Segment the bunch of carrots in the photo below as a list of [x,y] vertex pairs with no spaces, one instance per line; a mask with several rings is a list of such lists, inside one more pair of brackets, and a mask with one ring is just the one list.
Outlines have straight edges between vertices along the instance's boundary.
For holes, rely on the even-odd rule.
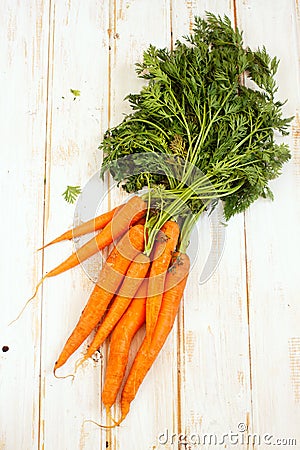
[[[124,420],[138,389],[162,347],[172,328],[185,287],[190,267],[189,257],[186,252],[194,225],[202,213],[212,210],[219,201],[223,203],[225,220],[245,210],[259,198],[274,198],[268,183],[280,175],[283,165],[291,156],[287,144],[276,144],[275,131],[285,137],[292,118],[283,118],[282,109],[284,103],[275,98],[277,87],[275,78],[278,62],[277,57],[271,58],[264,47],[254,51],[244,46],[241,32],[231,25],[229,18],[206,13],[206,18],[195,17],[194,31],[181,42],[177,40],[172,50],[160,49],[150,45],[136,69],[139,78],[146,80],[147,84],[136,94],[128,95],[131,111],[120,124],[107,131],[100,147],[103,152],[102,175],[107,171],[126,192],[134,195],[124,204],[65,233],[48,244],[52,244],[97,230],[101,231],[58,266],[46,274],[37,286],[34,296],[43,281],[74,267],[104,248],[112,245],[112,250],[102,268],[89,300],[55,364],[54,371],[60,368],[95,329],[94,339],[76,368],[94,353],[111,334],[110,350],[102,399],[108,413],[121,389],[121,416],[116,425]],[[130,345],[134,335],[145,324],[145,336],[124,383]],[[148,193],[140,194],[145,187]]]
[[180,228],[176,221],[168,220],[157,233],[154,245],[150,255],[145,254],[145,239],[147,231],[144,225],[148,204],[136,194],[124,204],[81,225],[66,232],[43,247],[95,231],[102,230],[63,262],[44,276],[38,284],[34,295],[30,300],[35,296],[39,287],[45,279],[62,273],[74,267],[104,248],[112,244],[112,249],[100,271],[98,279],[78,322],[62,350],[54,366],[54,372],[65,364],[69,358],[96,328],[94,338],[83,356],[76,364],[76,369],[99,349],[107,337],[111,335],[110,349],[102,398],[103,403],[108,413],[115,402],[124,379],[131,342],[137,331],[145,324],[145,337],[136,355],[121,393],[121,417],[116,425],[120,424],[125,418],[138,389],[164,344],[172,328],[185,287],[190,266],[189,256],[177,251]]

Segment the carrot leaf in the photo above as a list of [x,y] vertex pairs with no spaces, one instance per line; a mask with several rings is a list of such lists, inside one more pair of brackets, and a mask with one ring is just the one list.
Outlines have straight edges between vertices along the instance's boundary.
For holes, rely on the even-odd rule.
[[74,203],[81,192],[81,190],[80,186],[67,186],[67,187],[63,194],[62,195],[67,202],[72,204]]
[[[144,79],[146,83],[138,93],[131,93],[127,97],[132,110],[119,125],[107,131],[100,146],[104,153],[102,173],[108,170],[127,192],[135,192],[144,187],[150,187],[155,192],[159,191],[168,206],[164,215],[159,214],[157,221],[152,218],[149,226],[156,229],[171,216],[182,214],[182,204],[195,214],[201,214],[206,208],[207,200],[223,200],[225,220],[243,211],[259,197],[273,199],[269,182],[280,175],[283,165],[292,157],[286,143],[278,141],[277,136],[287,136],[292,117],[283,117],[282,107],[286,103],[277,99],[276,73],[278,66],[278,59],[269,55],[264,47],[253,50],[243,44],[242,32],[232,26],[228,17],[222,18],[207,12],[206,18],[195,17],[193,33],[176,42],[172,50],[151,45],[144,53],[142,61],[135,66],[139,78]],[[180,172],[174,162],[179,161]],[[195,176],[195,168],[202,176]],[[203,177],[209,181],[205,185]]]

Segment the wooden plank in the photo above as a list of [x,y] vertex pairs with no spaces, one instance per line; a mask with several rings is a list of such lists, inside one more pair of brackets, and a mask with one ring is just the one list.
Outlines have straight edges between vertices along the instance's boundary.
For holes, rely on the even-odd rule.
[[[292,160],[284,167],[282,176],[270,184],[275,196],[274,202],[258,200],[246,214],[248,280],[249,302],[253,405],[253,430],[260,435],[267,433],[273,436],[269,441],[274,445],[275,439],[296,439],[299,446],[299,427],[300,419],[299,386],[300,369],[299,322],[300,318],[299,291],[300,285],[296,270],[298,264],[300,244],[299,231],[300,210],[299,205],[299,111],[300,107],[299,84],[299,23],[299,6],[297,2],[275,2],[267,0],[263,2],[249,0],[238,3],[237,11],[239,24],[245,31],[245,40],[252,46],[265,46],[270,54],[278,56],[280,60],[277,81],[279,86],[278,99],[289,99],[283,110],[287,116],[296,115],[290,137],[282,139],[278,137],[278,142],[285,142],[289,144],[293,154]],[[297,448],[291,442],[284,448]]]
[[[74,0],[63,2],[53,0],[51,4],[51,21],[49,59],[49,81],[47,147],[47,193],[45,209],[45,240],[48,241],[76,223],[94,217],[97,210],[107,210],[107,203],[105,199],[106,185],[94,174],[101,164],[101,153],[98,149],[100,137],[107,127],[108,45],[108,6],[103,1],[85,2]],[[91,360],[77,372],[74,382],[70,379],[55,379],[52,372],[54,364],[68,336],[76,324],[82,310],[94,286],[92,279],[99,269],[99,260],[94,260],[92,264],[82,266],[45,282],[44,289],[42,364],[41,429],[41,446],[46,449],[57,448],[66,450],[106,448],[105,434],[101,433],[98,428],[84,421],[90,419],[102,422],[100,403],[100,375],[102,367],[102,359],[97,363]],[[64,243],[45,249],[45,271],[49,271],[66,257],[82,242],[81,238],[76,244]],[[61,196],[67,185],[79,185],[83,187],[83,193],[76,206],[67,204]],[[62,376],[74,371],[74,363],[86,348],[86,342],[57,374]],[[74,95],[71,90],[80,90],[80,96]],[[98,263],[98,269],[92,266]]]
[[[238,215],[230,220],[226,229],[220,224],[222,214],[209,219],[207,215],[201,218],[192,238],[188,252],[194,253],[194,262],[180,315],[180,334],[181,414],[181,426],[179,430],[183,437],[176,435],[173,441],[179,443],[184,440],[192,446],[201,443],[201,448],[209,449],[213,445],[221,444],[223,435],[230,432],[238,433],[238,424],[243,423],[248,424],[251,410],[250,393],[250,373],[248,347],[248,333],[243,215]],[[173,2],[173,31],[174,40],[193,28],[193,21],[195,14],[203,17],[206,10],[215,14],[228,15],[234,24],[234,5],[227,1],[215,1],[195,2],[177,0]],[[217,267],[214,273],[204,283],[202,271],[209,262],[212,268]],[[247,445],[239,442],[239,448],[247,449]]]
[[41,275],[42,263],[41,255],[35,252],[42,239],[43,229],[43,211],[45,144],[47,77],[47,59],[49,12],[49,1],[40,0],[27,2],[4,0],[1,4],[0,27],[0,51],[2,63],[0,73],[1,92],[0,115],[0,131],[1,135],[0,196],[2,207],[1,223],[2,245],[2,252],[0,276],[1,292],[1,307],[0,328],[1,332],[0,353],[0,449],[16,449],[33,450],[38,448],[39,413],[39,386],[41,314],[41,302],[33,303],[24,312],[20,319],[11,326],[6,325],[15,318],[32,292]]
[[[299,249],[299,89],[299,2],[240,0],[236,2],[209,0],[203,2],[175,0],[89,2],[52,0],[23,2],[3,0],[0,21],[0,52],[5,61],[0,72],[2,99],[0,106],[2,151],[0,198],[4,207],[1,223],[2,236],[15,236],[3,240],[4,253],[0,270],[2,297],[0,360],[0,449],[128,449],[181,448],[184,436],[194,439],[189,448],[198,448],[193,443],[206,433],[222,438],[223,433],[238,432],[238,423],[245,423],[250,433],[299,440],[300,388],[299,282],[296,271]],[[69,333],[74,326],[92,288],[100,258],[73,271],[47,281],[34,302],[27,309],[20,320],[9,328],[6,324],[15,317],[44,271],[51,269],[82,242],[61,244],[42,253],[33,253],[37,247],[60,233],[65,229],[127,198],[111,181],[99,182],[94,174],[102,159],[97,148],[103,133],[109,125],[117,124],[129,107],[123,100],[125,95],[140,88],[142,81],[135,78],[134,65],[150,42],[162,46],[171,46],[171,30],[175,39],[191,29],[194,14],[203,14],[204,10],[236,17],[244,30],[245,42],[250,45],[263,44],[281,59],[278,77],[280,97],[290,99],[285,107],[286,115],[296,114],[290,137],[286,139],[293,151],[293,159],[284,169],[282,177],[272,183],[276,202],[257,201],[246,215],[246,240],[243,215],[233,218],[226,229],[226,246],[218,268],[205,284],[198,284],[207,258],[217,261],[222,248],[223,230],[205,216],[199,222],[190,247],[194,257],[193,267],[178,323],[134,401],[128,418],[118,430],[106,431],[83,421],[90,418],[102,424],[106,420],[100,400],[105,361],[105,347],[98,362],[91,360],[78,371],[75,381],[55,379],[52,374],[53,365]],[[77,207],[65,203],[61,195],[67,184],[86,186]],[[85,348],[86,343],[59,373],[63,375],[72,371],[76,360]],[[135,340],[131,361],[142,338],[142,331]],[[211,240],[218,245],[218,252],[210,253]],[[69,89],[80,89],[80,96],[74,96]],[[44,192],[45,142],[47,154]],[[241,450],[253,447],[240,443]],[[296,448],[292,441],[284,448]],[[212,448],[207,442],[201,448]],[[16,282],[15,267],[19,268]],[[43,217],[44,193],[46,197]]]
[[[112,40],[111,49],[111,115],[110,120],[112,126],[118,124],[125,113],[129,112],[129,107],[123,100],[125,96],[131,92],[137,92],[145,82],[136,78],[134,64],[141,59],[143,51],[147,49],[150,43],[162,47],[170,47],[171,38],[170,29],[170,5],[168,0],[140,1],[121,1],[117,0],[112,3],[110,32]],[[110,439],[111,448],[136,450],[152,448],[157,444],[157,436],[164,427],[172,428],[177,427],[177,354],[176,331],[169,338],[157,360],[148,374],[132,404],[128,417],[118,429],[112,431]],[[120,202],[126,196],[115,188],[111,193],[112,206]],[[133,346],[130,364],[142,338],[143,331],[137,337]],[[116,409],[113,414],[118,417],[120,411]]]

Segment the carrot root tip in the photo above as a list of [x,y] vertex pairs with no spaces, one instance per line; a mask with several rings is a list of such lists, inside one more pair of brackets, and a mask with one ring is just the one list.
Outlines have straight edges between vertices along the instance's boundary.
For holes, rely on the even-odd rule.
[[54,368],[53,373],[54,377],[58,379],[65,379],[70,377],[72,378],[72,382],[73,382],[75,378],[75,374],[69,374],[64,376],[60,376],[56,375],[56,372],[57,368]]
[[114,424],[112,425],[106,425],[100,424],[95,421],[91,419],[87,419],[82,423],[86,423],[88,422],[93,424],[103,429],[111,429],[115,428],[121,424],[124,420],[127,414],[122,414],[121,418],[117,421],[112,417],[110,410],[111,407],[109,405],[105,405],[106,414],[110,421],[111,420]]
[[87,419],[83,422],[85,423],[89,423],[88,422],[93,424],[100,428],[105,429],[112,429],[119,425],[118,424],[110,425],[104,425],[100,424],[95,421],[91,419]]
[[121,416],[121,419],[118,421],[117,421],[112,417],[110,409],[112,407],[108,405],[105,405],[106,415],[109,419],[110,420],[114,423],[114,427],[118,426],[121,422],[123,420]]
[[75,369],[74,374],[76,374],[78,369],[79,369],[79,367],[83,365],[83,363],[87,360],[85,359],[87,358],[83,357],[79,359],[75,362]]
[[38,292],[39,288],[42,284],[47,276],[46,274],[38,283],[36,286],[34,293],[26,302],[19,313],[16,317],[16,318],[11,321],[8,325],[9,326],[10,326],[18,320],[21,316],[30,302],[35,298]]

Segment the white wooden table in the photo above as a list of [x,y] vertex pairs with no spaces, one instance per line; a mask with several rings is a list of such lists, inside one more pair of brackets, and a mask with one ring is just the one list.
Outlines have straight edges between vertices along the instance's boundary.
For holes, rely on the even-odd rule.
[[[277,448],[300,449],[300,289],[299,262],[300,240],[300,126],[299,122],[300,50],[300,5],[296,0],[2,0],[0,19],[1,155],[0,174],[2,255],[1,259],[0,374],[0,450],[78,450],[115,449],[127,450],[236,448],[241,450]],[[78,371],[75,381],[54,379],[52,372],[53,365],[69,333],[75,324],[93,286],[81,267],[46,282],[36,298],[14,325],[7,327],[32,292],[41,275],[52,268],[72,251],[73,244],[68,242],[38,253],[34,250],[73,225],[75,207],[66,203],[61,195],[67,185],[85,185],[100,166],[102,155],[97,149],[106,128],[119,122],[129,106],[122,99],[142,86],[135,76],[134,66],[149,43],[169,47],[174,40],[189,32],[194,14],[203,15],[205,10],[228,15],[244,32],[245,43],[252,46],[263,45],[281,60],[278,74],[279,96],[289,101],[284,108],[286,116],[295,115],[290,136],[284,139],[291,147],[293,158],[284,168],[282,176],[272,183],[275,202],[258,200],[248,211],[233,218],[226,229],[226,245],[218,268],[206,283],[199,284],[200,262],[194,266],[175,328],[137,395],[127,419],[119,428],[105,431],[83,420],[90,419],[106,424],[106,418],[100,399],[106,356],[105,346],[99,361],[90,361]],[[198,245],[206,250],[212,234],[204,217]],[[112,188],[103,210],[120,202],[126,195]],[[109,187],[107,180],[100,186],[99,197],[104,196]],[[81,94],[75,100],[69,89],[79,89]],[[247,433],[256,435],[247,445]],[[211,442],[203,440],[205,434],[212,434]],[[64,373],[72,370],[73,358]],[[84,351],[84,346],[76,352],[76,358]],[[183,435],[190,444],[183,446]],[[223,435],[233,433],[222,442]]]

